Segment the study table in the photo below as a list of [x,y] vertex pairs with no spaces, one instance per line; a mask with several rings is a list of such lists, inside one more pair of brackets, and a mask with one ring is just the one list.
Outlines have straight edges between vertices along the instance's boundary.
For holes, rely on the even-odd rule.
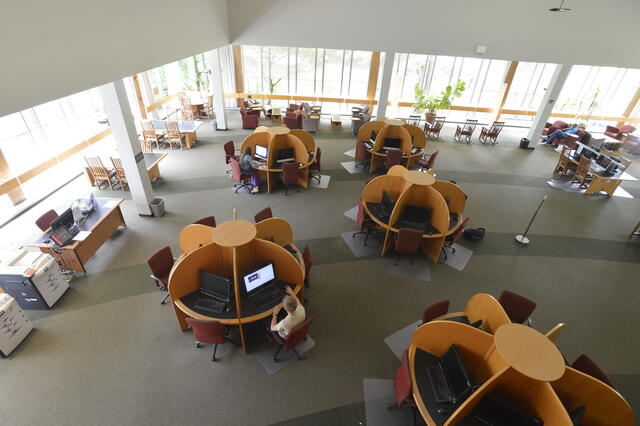
[[[272,315],[273,307],[259,308],[246,294],[243,284],[243,276],[269,263],[273,263],[276,279],[294,286],[294,292],[302,302],[305,270],[302,255],[292,241],[293,233],[291,227],[283,218],[271,218],[254,224],[248,221],[238,220],[234,209],[233,219],[214,227],[196,224],[189,225],[181,231],[179,240],[182,253],[174,265],[169,277],[169,292],[180,329],[185,332],[188,328],[187,317],[218,321],[223,324],[231,326],[238,326],[243,350],[248,353],[248,338],[244,329],[244,325],[260,321]],[[214,314],[194,307],[199,295],[199,270],[206,270],[224,277],[230,277],[233,283],[233,294],[229,309],[219,314]],[[295,254],[284,248],[286,246],[292,248]]]
[[[161,176],[159,169],[159,165],[160,161],[164,159],[169,153],[143,153],[144,160],[145,164],[149,177],[152,182],[160,178]],[[91,171],[87,166],[84,169],[85,174],[87,177],[91,186],[96,186],[96,181]]]
[[50,228],[39,238],[33,243],[25,244],[29,246],[38,248],[43,252],[50,254],[62,265],[64,269],[80,272],[86,272],[85,264],[90,258],[109,238],[120,226],[127,227],[120,208],[123,199],[96,198],[97,207],[92,210],[86,217],[85,221],[78,227],[80,231],[87,231],[91,233],[82,241],[75,241],[69,245],[54,249],[49,236],[51,232]]
[[[177,121],[179,130],[180,133],[184,134],[185,138],[185,145],[187,149],[190,149],[197,140],[197,129],[204,123],[201,121]],[[172,121],[170,120],[150,120],[151,123],[154,129],[166,132],[166,121]]]
[[[593,177],[586,189],[586,195],[595,194],[604,191],[611,197],[623,181],[638,181],[638,179],[624,171],[617,170],[612,176],[606,176],[595,170],[595,161],[592,161],[590,168],[590,173]],[[560,156],[564,155],[569,162],[577,166],[579,164],[579,160],[577,160],[569,153],[573,152],[567,149],[563,155],[561,151]],[[577,142],[578,147],[590,150],[598,154],[598,152],[579,142]]]
[[[567,409],[572,411],[583,405],[586,409],[581,424],[586,426],[593,425],[630,426],[634,424],[634,415],[628,403],[615,389],[592,377],[565,365],[562,355],[553,342],[534,329],[520,324],[512,324],[497,301],[491,295],[479,293],[471,298],[479,302],[472,314],[494,319],[492,325],[498,327],[492,332],[486,330],[486,320],[480,329],[462,323],[437,319],[422,325],[413,334],[408,351],[408,359],[413,388],[413,396],[421,416],[429,426],[480,424],[471,419],[475,409],[486,395],[497,395],[526,412],[542,420],[545,425],[572,426]],[[436,364],[452,344],[456,345],[465,368],[474,380],[476,387],[469,396],[454,404],[437,404],[426,370]]]

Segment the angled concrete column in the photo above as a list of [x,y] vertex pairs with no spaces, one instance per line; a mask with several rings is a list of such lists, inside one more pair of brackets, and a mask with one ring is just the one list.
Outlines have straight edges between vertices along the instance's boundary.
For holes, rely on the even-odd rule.
[[558,64],[549,83],[545,94],[542,99],[539,107],[527,137],[534,144],[538,142],[538,139],[541,134],[546,122],[548,121],[560,93],[572,67],[572,64]]
[[379,118],[386,115],[387,102],[388,102],[392,74],[395,55],[395,53],[389,52],[385,52],[385,59],[382,76],[381,85],[378,102],[378,107],[376,116]]
[[129,188],[138,214],[144,216],[151,216],[151,210],[149,205],[154,198],[154,194],[145,164],[129,104],[123,80],[118,80],[99,87],[105,110],[113,136],[115,140],[126,176]]
[[[220,130],[226,130],[227,128],[226,110],[225,110],[223,78],[219,50],[219,48],[208,52],[211,75],[211,81],[217,127]],[[226,72],[231,72],[231,70],[226,70]]]

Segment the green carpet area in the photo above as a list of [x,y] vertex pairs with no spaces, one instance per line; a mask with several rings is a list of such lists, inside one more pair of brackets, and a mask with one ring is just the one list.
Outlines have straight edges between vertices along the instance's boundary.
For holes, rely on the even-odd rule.
[[[470,226],[488,229],[484,241],[460,243],[475,252],[462,272],[441,264],[430,264],[431,282],[393,277],[386,273],[387,260],[374,255],[356,259],[339,234],[355,230],[355,223],[342,213],[355,206],[369,173],[349,174],[339,163],[353,160],[343,153],[356,145],[346,120],[344,131],[332,131],[324,118],[316,140],[322,151],[322,173],[332,177],[328,189],[314,189],[249,196],[234,193],[224,162],[223,143],[232,139],[238,148],[250,130],[239,130],[239,112],[228,110],[231,130],[214,132],[208,121],[201,128],[199,141],[192,150],[173,150],[160,164],[162,179],[153,185],[157,195],[165,199],[167,214],[161,218],[138,217],[127,192],[95,191],[96,196],[124,198],[123,213],[129,227],[117,238],[107,242],[87,264],[88,274],[75,278],[68,292],[51,311],[26,311],[37,329],[9,359],[0,360],[0,425],[144,425],[151,424],[280,425],[365,425],[362,385],[363,378],[392,379],[399,362],[382,339],[420,318],[424,306],[444,298],[452,299],[451,310],[461,310],[470,296],[480,291],[497,295],[506,288],[538,301],[532,325],[543,333],[562,321],[567,327],[556,343],[568,360],[587,353],[607,372],[638,413],[640,366],[639,301],[640,241],[626,238],[640,218],[639,198],[590,196],[553,189],[547,183],[559,155],[544,146],[528,152],[516,148],[527,129],[505,129],[497,146],[453,142],[453,125],[446,125],[440,141],[428,141],[427,152],[440,151],[435,168],[439,179],[454,180],[469,194],[465,214],[471,218]],[[229,345],[218,348],[219,362],[210,362],[210,347],[195,349],[191,332],[180,332],[171,306],[158,304],[162,296],[148,277],[147,258],[167,244],[177,256],[179,230],[201,217],[215,215],[218,223],[230,219],[234,207],[240,218],[253,221],[253,214],[267,206],[292,225],[297,245],[311,247],[314,263],[311,274],[307,312],[318,316],[309,332],[316,343],[301,362],[295,362],[269,377],[254,356]],[[38,233],[32,222],[47,208],[61,209],[91,190],[82,176],[0,231],[0,238],[18,245],[32,240]],[[530,232],[531,245],[518,247],[512,237],[523,231],[544,194],[549,196]],[[633,197],[640,197],[640,182],[622,184]],[[636,157],[628,172],[640,177],[640,157]]]

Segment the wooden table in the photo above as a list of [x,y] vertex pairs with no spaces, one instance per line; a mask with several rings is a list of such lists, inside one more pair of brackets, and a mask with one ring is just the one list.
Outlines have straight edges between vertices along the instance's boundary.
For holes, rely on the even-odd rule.
[[331,117],[331,126],[332,130],[341,130],[342,128],[342,121],[340,115],[336,114],[333,114]]
[[[148,172],[149,178],[152,182],[160,178],[161,176],[159,169],[159,162],[166,157],[169,153],[143,153],[145,165]],[[96,186],[96,181],[93,175],[88,167],[84,167],[84,171],[91,186]]]
[[[185,135],[185,144],[187,149],[190,149],[197,140],[197,129],[202,125],[203,121],[178,121],[179,132]],[[172,121],[170,120],[150,120],[154,129],[164,131],[166,131],[166,121]]]
[[120,226],[127,227],[119,205],[125,200],[120,199],[96,198],[97,206],[94,210],[89,213],[84,222],[78,227],[82,231],[88,231],[92,234],[82,241],[76,241],[72,244],[62,247],[58,249],[59,253],[51,248],[52,244],[49,242],[51,229],[49,229],[34,243],[27,244],[27,246],[38,247],[41,251],[52,255],[58,262],[62,264],[64,269],[73,270],[79,272],[86,272],[85,264],[90,258],[107,240]]

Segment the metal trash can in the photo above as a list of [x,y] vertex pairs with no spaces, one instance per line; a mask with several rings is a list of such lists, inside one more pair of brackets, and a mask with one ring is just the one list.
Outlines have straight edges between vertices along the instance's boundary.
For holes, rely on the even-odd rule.
[[165,208],[164,199],[162,198],[154,198],[154,200],[150,203],[150,207],[153,215],[155,217],[160,217],[164,215],[165,213]]
[[218,130],[217,122],[214,118],[212,121],[213,130],[216,131]]
[[528,148],[530,141],[528,138],[522,138],[520,141],[519,147],[522,149],[528,149]]

